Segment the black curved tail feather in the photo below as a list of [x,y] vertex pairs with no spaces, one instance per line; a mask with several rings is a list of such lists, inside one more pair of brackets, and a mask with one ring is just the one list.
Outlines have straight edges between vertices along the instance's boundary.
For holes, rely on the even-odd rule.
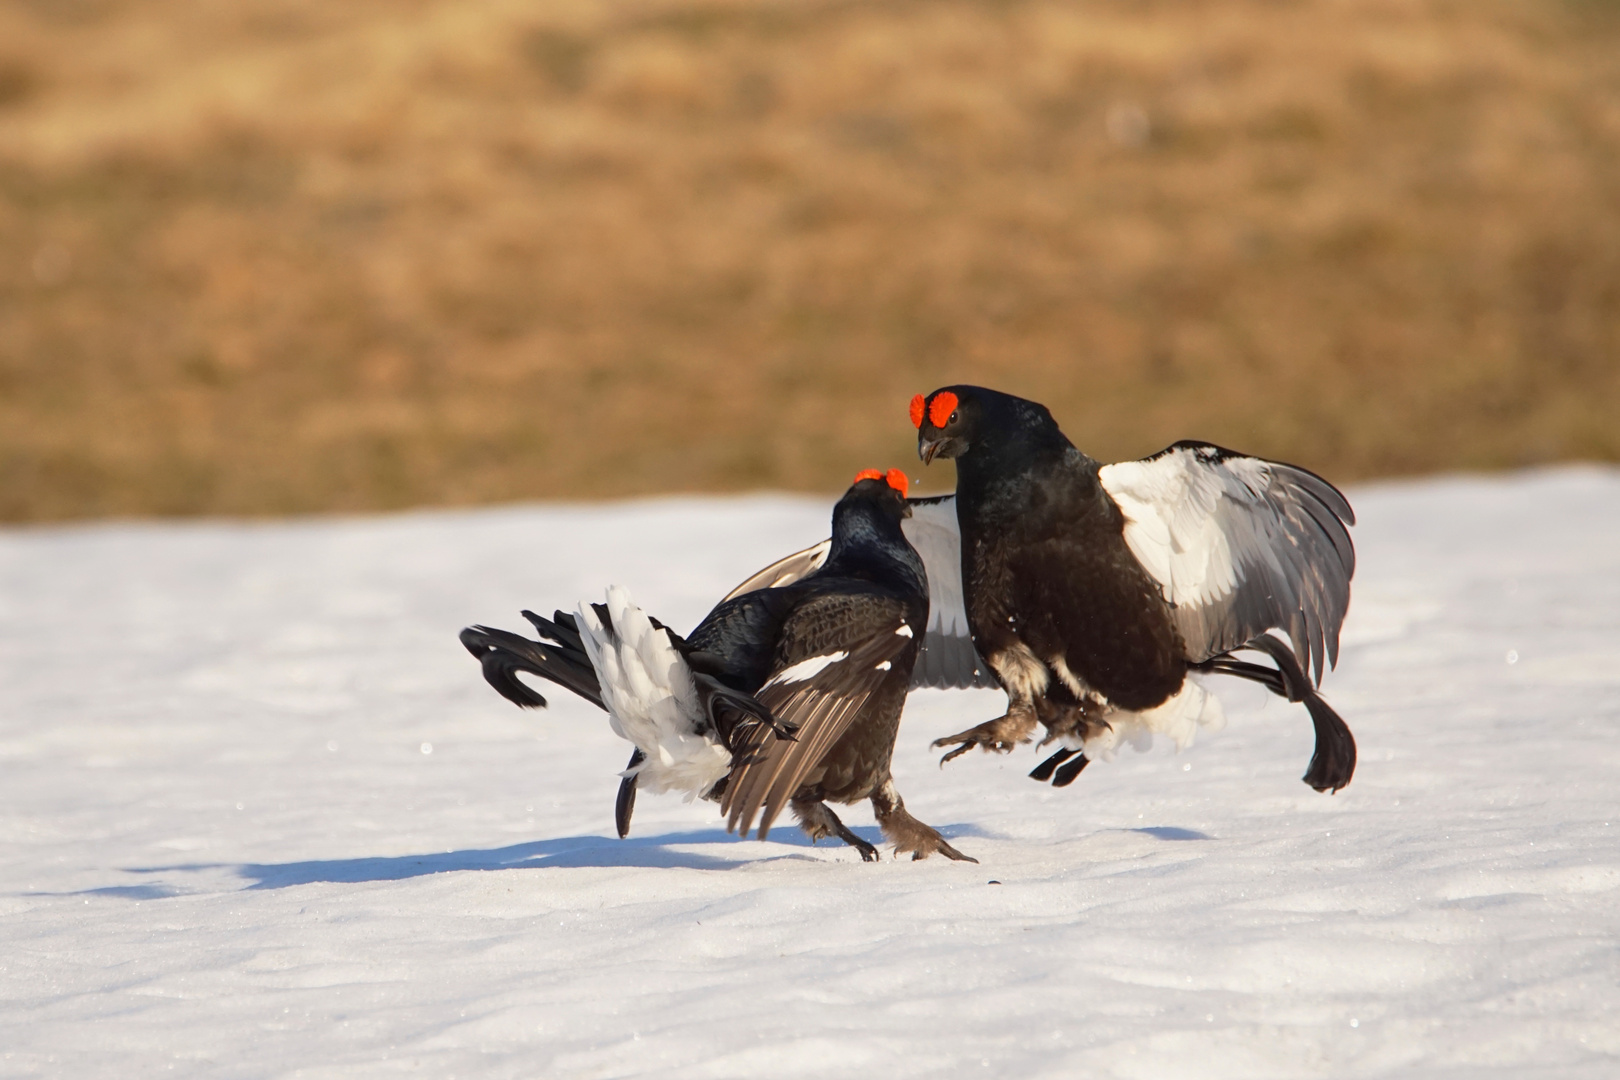
[[1089,764],[1091,759],[1082,752],[1074,759],[1063,764],[1057,769],[1052,781],[1052,786],[1059,788],[1069,786]]
[[787,741],[796,741],[795,731],[778,720],[766,706],[751,695],[726,686],[713,676],[699,671],[692,671],[700,702],[724,745],[736,756],[743,747],[756,745],[757,741],[752,734],[760,726],[768,727],[778,738]]
[[1079,752],[1066,748],[1061,748],[1038,765],[1028,774],[1030,778],[1043,783],[1051,779],[1053,773],[1059,766]]
[[547,703],[544,696],[518,680],[515,673],[523,672],[539,676],[575,693],[600,708],[603,704],[595,672],[582,651],[530,640],[509,632],[479,625],[465,628],[460,635],[461,642],[480,663],[485,680],[502,696],[520,707],[531,708],[544,707]]
[[[637,793],[637,775],[633,775],[622,778],[615,804],[615,822],[619,838],[623,839],[628,837]],[[633,751],[626,768],[633,769],[645,760],[645,754],[638,748]]]
[[1348,784],[1355,770],[1357,759],[1356,743],[1346,724],[1321,697],[1313,693],[1303,700],[1311,715],[1316,735],[1316,746],[1307,772],[1302,779],[1319,792],[1335,792]]
[[1053,787],[1065,787],[1072,783],[1090,763],[1091,759],[1085,755],[1083,751],[1061,748],[1039,764],[1028,775],[1039,782],[1051,781]]
[[[571,655],[576,654],[581,659],[585,659],[584,647],[574,615],[557,610],[550,621],[529,610],[523,609],[520,614],[531,623],[543,640],[554,642]],[[611,629],[612,623],[604,605],[592,605],[605,626]]]
[[1319,694],[1300,666],[1290,646],[1278,638],[1268,634],[1250,640],[1243,648],[1263,652],[1275,660],[1276,669],[1237,660],[1227,653],[1194,666],[1197,670],[1232,675],[1254,681],[1292,702],[1304,703],[1311,717],[1316,739],[1312,759],[1302,780],[1319,792],[1336,792],[1348,784],[1353,776],[1357,761],[1356,743],[1347,725]]
[[1301,700],[1289,694],[1284,676],[1279,669],[1234,659],[1230,654],[1224,654],[1194,666],[1195,669],[1206,673],[1231,675],[1259,683],[1274,693],[1294,701]]

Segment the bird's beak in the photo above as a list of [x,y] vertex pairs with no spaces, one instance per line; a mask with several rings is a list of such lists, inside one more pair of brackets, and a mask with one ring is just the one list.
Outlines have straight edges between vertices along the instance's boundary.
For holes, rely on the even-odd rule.
[[946,440],[940,439],[919,439],[918,453],[920,458],[925,465],[930,464],[939,451]]

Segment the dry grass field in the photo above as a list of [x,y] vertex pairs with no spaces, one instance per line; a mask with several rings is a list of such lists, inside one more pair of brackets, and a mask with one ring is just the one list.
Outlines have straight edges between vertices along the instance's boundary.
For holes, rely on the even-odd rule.
[[951,381],[979,381],[1046,401],[1078,444],[1101,458],[1137,456],[1189,435],[1296,461],[1338,478],[1620,456],[1620,4],[1598,0],[797,0],[5,0],[0,5],[0,520],[135,514],[254,514],[763,487],[834,491],[860,466],[919,468],[905,412],[911,394]]

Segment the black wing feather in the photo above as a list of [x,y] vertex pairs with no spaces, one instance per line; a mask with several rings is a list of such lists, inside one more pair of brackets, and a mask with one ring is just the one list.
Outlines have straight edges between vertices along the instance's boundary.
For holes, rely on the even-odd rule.
[[[923,561],[929,585],[930,617],[913,671],[912,688],[1000,688],[999,681],[973,645],[963,600],[959,529],[956,516],[955,494],[907,499],[912,515],[902,522],[902,531]],[[826,540],[789,555],[752,574],[727,594],[726,601],[765,588],[790,586],[820,569],[828,556],[831,541]]]

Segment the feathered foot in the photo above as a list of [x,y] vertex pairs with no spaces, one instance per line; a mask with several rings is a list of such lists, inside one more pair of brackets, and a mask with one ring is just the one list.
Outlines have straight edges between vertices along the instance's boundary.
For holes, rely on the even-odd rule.
[[[1107,720],[1103,718],[1104,708],[1087,697],[1076,704],[1058,703],[1039,698],[1036,703],[1037,716],[1048,732],[1038,745],[1045,746],[1060,739],[1084,742],[1087,738],[1109,727]],[[1054,787],[1068,786],[1091,761],[1083,752],[1064,747],[1055,752],[1027,775],[1041,783],[1051,780]]]
[[933,748],[952,746],[956,747],[941,758],[941,766],[977,746],[988,751],[1007,753],[1020,744],[1029,742],[1037,723],[1035,711],[1031,705],[1022,702],[1010,704],[1007,714],[954,735],[936,740],[931,744]]
[[829,836],[835,836],[858,851],[863,861],[870,862],[878,861],[880,857],[876,848],[850,831],[824,802],[817,800],[793,800],[790,804],[802,830],[810,837],[813,843]]
[[893,843],[896,857],[905,852],[912,852],[913,861],[924,859],[935,852],[953,860],[977,863],[977,859],[964,855],[947,842],[937,831],[916,819],[905,810],[903,801],[890,779],[871,799],[875,815],[886,839]]

